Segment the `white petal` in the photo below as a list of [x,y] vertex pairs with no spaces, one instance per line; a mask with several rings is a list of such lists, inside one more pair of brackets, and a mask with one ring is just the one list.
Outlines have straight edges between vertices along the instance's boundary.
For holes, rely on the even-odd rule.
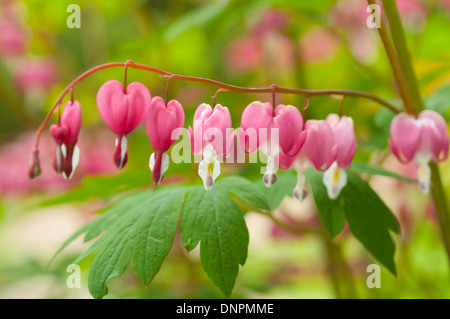
[[61,151],[64,158],[68,157],[67,156],[67,149],[65,144],[62,144],[61,147]]
[[431,181],[431,174],[429,166],[427,161],[427,163],[417,163],[419,164],[418,173],[419,186],[422,191],[424,194],[428,194],[430,191],[432,186]]
[[62,155],[61,145],[57,145],[56,150],[56,164],[58,173],[61,173],[62,169],[61,167],[62,163],[62,159],[63,153]]
[[161,164],[161,178],[167,170],[169,166],[169,157],[165,151],[162,155]]
[[[167,170],[169,166],[170,159],[166,152],[165,152],[162,154],[160,170],[160,179],[157,184],[159,184],[162,180],[164,174]],[[153,171],[155,164],[155,153],[152,153],[149,160],[149,167],[151,171]]]
[[149,167],[152,172],[155,165],[155,155],[156,154],[152,153],[149,160]]
[[[127,139],[125,135],[121,137],[121,155],[120,168],[122,168],[124,163],[125,158],[127,153]],[[117,142],[117,139],[116,140]]]
[[[79,163],[80,157],[80,149],[75,144],[72,156],[72,171],[70,175],[68,177],[64,171],[62,174],[65,179],[70,179],[72,178],[77,167]],[[61,148],[65,150],[65,146],[63,144],[64,148]],[[63,156],[64,154],[66,152],[63,152]]]
[[297,184],[293,192],[293,196],[298,200],[301,202],[307,197],[308,193],[305,188],[305,184],[306,180],[305,178],[304,171],[300,170],[298,171],[297,172]]
[[327,189],[327,193],[330,199],[336,199],[339,195],[342,189],[346,186],[347,182],[347,176],[345,170],[339,168],[336,161],[329,167],[329,169],[324,172],[323,177],[323,182]]
[[206,158],[199,163],[198,173],[199,175],[202,179],[204,184],[205,190],[209,191],[212,187],[215,180],[220,174],[220,162],[216,159],[218,158],[211,159],[209,156],[206,160]]

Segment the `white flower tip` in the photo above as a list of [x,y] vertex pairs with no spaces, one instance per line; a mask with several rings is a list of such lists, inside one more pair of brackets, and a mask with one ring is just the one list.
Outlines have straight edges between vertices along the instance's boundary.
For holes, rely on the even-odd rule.
[[431,172],[429,167],[428,162],[424,163],[419,163],[418,173],[419,187],[421,190],[423,194],[428,194],[430,191],[432,187],[431,178]]
[[154,183],[155,185],[159,185],[162,181],[164,174],[167,170],[169,166],[170,159],[166,152],[163,152],[161,156],[161,162],[159,165],[159,172],[154,172],[156,163],[155,153],[152,153],[149,160],[149,167],[152,172],[152,175],[154,179]]
[[293,192],[294,199],[295,197],[299,202],[303,202],[308,195],[308,191],[304,188],[302,189],[298,187],[296,187]]
[[[64,179],[72,179],[72,178],[77,167],[79,163],[80,159],[80,151],[79,147],[75,145],[73,150],[72,157],[72,167],[69,177],[65,171],[62,172],[62,175]],[[65,157],[66,150],[64,146],[62,149],[63,151],[64,149],[63,154]]]
[[265,173],[263,177],[263,181],[266,187],[270,188],[273,185],[277,182],[277,175],[274,173]]
[[212,176],[211,175],[207,175],[205,179],[204,180],[204,187],[206,191],[210,191],[212,188],[214,181]]
[[214,157],[205,157],[205,159],[200,162],[198,169],[198,173],[201,178],[202,178],[204,186],[207,191],[211,190],[212,187],[215,180],[220,174],[220,162]]
[[334,162],[327,171],[323,174],[323,182],[326,187],[327,191],[328,197],[333,200],[337,199],[342,189],[346,186],[347,182],[347,175],[344,169],[339,168],[336,162]]

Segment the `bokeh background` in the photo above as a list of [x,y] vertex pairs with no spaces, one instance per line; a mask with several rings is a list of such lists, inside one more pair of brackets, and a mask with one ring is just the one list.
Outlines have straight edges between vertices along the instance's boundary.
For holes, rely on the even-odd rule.
[[[186,0],[76,1],[0,0],[0,298],[90,298],[86,283],[90,260],[81,263],[82,283],[81,289],[68,289],[66,267],[86,246],[80,239],[73,243],[47,268],[51,256],[69,235],[96,216],[99,211],[124,192],[137,188],[151,187],[152,182],[147,160],[152,150],[142,125],[129,136],[129,165],[123,172],[116,171],[112,159],[115,137],[102,122],[95,105],[96,92],[104,81],[115,79],[123,81],[123,70],[119,68],[103,70],[87,78],[75,87],[75,97],[83,107],[83,126],[79,144],[82,156],[80,165],[71,181],[64,180],[52,170],[54,144],[46,130],[41,143],[42,176],[30,182],[27,175],[30,148],[33,144],[35,131],[66,85],[82,72],[98,64],[131,60],[179,74],[205,77],[242,86],[268,86],[274,83],[283,86],[313,89],[353,89],[374,93],[399,104],[389,65],[376,30],[366,27],[366,2],[362,0],[316,1],[263,0],[249,1],[227,0],[218,1]],[[396,236],[398,277],[394,277],[384,268],[381,273],[381,289],[370,289],[366,286],[367,266],[376,262],[346,230],[333,242],[331,251],[323,233],[311,198],[301,205],[287,197],[275,213],[285,222],[304,231],[303,235],[288,233],[263,216],[249,212],[246,216],[250,237],[249,255],[246,264],[240,271],[232,298],[327,298],[346,297],[335,288],[340,283],[357,298],[450,298],[449,269],[437,227],[434,209],[429,197],[421,194],[416,186],[385,177],[365,177],[397,217],[402,227],[401,235]],[[427,106],[441,113],[449,121],[450,115],[450,0],[396,0],[405,27],[421,89]],[[196,250],[188,256],[177,239],[160,272],[146,290],[130,271],[110,281],[108,298],[223,298],[203,271]],[[414,179],[414,165],[400,165],[386,148],[392,114],[369,100],[346,98],[343,113],[354,118],[359,147],[354,160],[375,164]],[[210,103],[217,88],[204,84],[171,80],[169,98],[181,100],[186,112],[186,123],[191,124],[195,108],[202,102]],[[271,95],[220,92],[216,100],[231,110],[235,129],[240,123],[240,115],[247,104],[254,100],[271,101]],[[324,119],[329,112],[339,112],[340,100],[329,97],[313,97],[306,112],[306,118]],[[166,79],[151,73],[130,69],[127,79],[144,83],[153,96],[165,94]],[[188,180],[200,184],[194,164],[170,165],[165,184]],[[222,165],[222,176],[236,174],[256,179],[261,177],[258,164],[248,165]],[[68,4],[77,3],[81,9],[81,28],[67,28]],[[277,102],[302,106],[304,97],[278,94]],[[440,165],[447,195],[450,187],[450,165],[448,160]],[[343,258],[349,273],[336,272],[336,249]]]

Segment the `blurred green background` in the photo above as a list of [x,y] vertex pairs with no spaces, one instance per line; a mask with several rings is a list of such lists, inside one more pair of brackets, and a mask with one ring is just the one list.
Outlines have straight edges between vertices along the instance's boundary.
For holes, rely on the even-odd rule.
[[[123,172],[115,171],[112,159],[115,137],[101,120],[95,104],[96,92],[104,81],[115,79],[123,81],[123,70],[119,68],[103,70],[90,76],[76,86],[74,92],[83,109],[83,126],[80,142],[82,160],[73,180],[65,181],[52,170],[54,146],[48,134],[42,137],[41,150],[43,176],[30,182],[27,176],[29,154],[35,131],[66,85],[82,72],[98,64],[131,60],[178,74],[205,77],[232,84],[255,87],[276,83],[281,86],[315,89],[354,89],[377,94],[400,105],[387,59],[376,30],[366,27],[366,2],[361,0],[289,1],[285,0],[229,1],[174,0],[162,1],[78,1],[0,0],[0,298],[90,298],[86,283],[90,259],[82,263],[82,288],[68,289],[66,267],[87,246],[79,240],[73,244],[46,269],[51,256],[65,239],[121,193],[137,188],[151,187],[152,182],[148,164],[151,147],[142,125],[129,136],[129,165]],[[336,292],[335,261],[328,253],[312,199],[300,205],[293,198],[286,198],[275,214],[291,225],[313,231],[301,236],[287,233],[263,216],[249,212],[246,217],[250,235],[249,255],[246,264],[240,271],[232,298],[339,298]],[[416,186],[383,177],[372,177],[371,185],[396,215],[402,227],[402,234],[396,237],[398,278],[382,268],[380,289],[370,289],[366,286],[367,266],[376,262],[346,230],[334,242],[341,250],[352,278],[344,280],[359,298],[450,298],[449,269],[436,225],[436,219],[430,198],[420,193]],[[406,31],[421,89],[427,106],[441,113],[449,122],[450,116],[450,1],[397,0]],[[144,298],[222,298],[202,269],[197,251],[186,254],[177,238],[160,272],[146,290],[130,272],[111,281],[109,297]],[[414,179],[414,166],[401,166],[386,148],[392,113],[369,100],[346,98],[343,113],[354,118],[359,147],[354,160],[373,163]],[[195,108],[203,102],[210,103],[217,88],[205,84],[171,80],[168,99],[178,99],[186,110],[186,125],[191,124]],[[271,95],[220,92],[216,101],[231,110],[234,129],[240,125],[240,115],[247,104],[255,100],[271,101]],[[338,113],[341,100],[330,97],[313,97],[305,114],[306,118],[324,119],[329,112]],[[130,69],[127,81],[138,81],[146,85],[153,96],[164,95],[167,80],[152,73]],[[165,183],[187,180],[199,183],[196,164],[170,164]],[[222,165],[222,176],[237,174],[255,179],[260,178],[259,164]],[[69,28],[67,6],[74,3],[81,7],[81,28]],[[303,96],[277,94],[277,103],[303,106]],[[447,195],[450,187],[450,165],[448,160],[440,165]]]

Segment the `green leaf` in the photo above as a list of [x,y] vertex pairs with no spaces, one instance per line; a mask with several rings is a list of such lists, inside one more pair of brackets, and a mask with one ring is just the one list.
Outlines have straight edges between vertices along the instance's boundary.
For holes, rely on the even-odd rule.
[[347,171],[347,184],[342,190],[338,198],[334,200],[329,199],[326,195],[325,187],[319,185],[322,179],[323,173],[312,170],[307,171],[307,178],[311,185],[314,197],[321,220],[331,237],[334,237],[343,224],[342,213],[344,213],[352,233],[374,257],[394,274],[396,274],[396,269],[394,260],[395,248],[395,244],[391,236],[390,231],[399,233],[399,226],[396,219],[389,209],[367,183],[355,174]]
[[213,186],[216,188],[223,189],[235,195],[242,200],[253,206],[263,209],[270,210],[270,207],[265,195],[261,188],[256,186],[255,184],[244,178],[239,176],[231,176],[220,180]]
[[377,260],[387,267],[395,276],[396,270],[394,259],[395,249],[395,244],[390,234],[389,230],[398,234],[400,230],[398,222],[389,209],[367,183],[360,178],[355,174],[348,172],[348,185],[342,191],[342,195],[344,199],[346,216],[350,229],[353,234]]
[[169,252],[172,245],[182,205],[188,188],[184,187],[173,188],[169,187],[148,193],[143,196],[139,195],[139,200],[132,203],[127,198],[111,209],[121,211],[122,215],[111,224],[101,238],[103,244],[95,256],[91,266],[88,282],[90,292],[96,298],[100,298],[107,294],[106,284],[109,279],[123,273],[129,264],[133,251],[133,270],[142,283],[146,285],[152,280],[159,270],[163,261]]
[[182,213],[180,229],[183,243],[189,252],[201,242],[200,247],[201,262],[205,271],[214,283],[226,296],[230,296],[235,283],[236,278],[239,268],[239,264],[244,266],[247,256],[249,237],[243,214],[226,190],[220,187],[215,187],[210,191],[206,191],[201,187],[196,187],[187,197]]
[[309,169],[306,173],[307,179],[310,186],[320,219],[330,237],[333,238],[341,232],[345,224],[345,214],[342,203],[343,199],[331,200],[329,199],[326,188],[323,183],[322,178],[323,174],[313,169]]
[[103,212],[97,219],[83,227],[70,237],[60,248],[52,259],[72,241],[83,233],[87,232],[84,241],[88,241],[98,236],[104,231],[103,235],[76,259],[75,264],[95,252],[97,252],[92,263],[88,279],[89,290],[93,297],[102,298],[108,291],[106,285],[108,280],[123,273],[132,258],[133,270],[141,282],[147,286],[159,270],[163,261],[169,252],[172,245],[182,206],[189,187],[163,187],[163,188],[132,194],[118,201]]
[[378,166],[375,166],[367,163],[353,162],[352,163],[350,169],[352,172],[361,173],[366,173],[372,175],[377,175],[389,177],[401,180],[410,183],[417,183],[413,180],[398,174],[386,170]]

